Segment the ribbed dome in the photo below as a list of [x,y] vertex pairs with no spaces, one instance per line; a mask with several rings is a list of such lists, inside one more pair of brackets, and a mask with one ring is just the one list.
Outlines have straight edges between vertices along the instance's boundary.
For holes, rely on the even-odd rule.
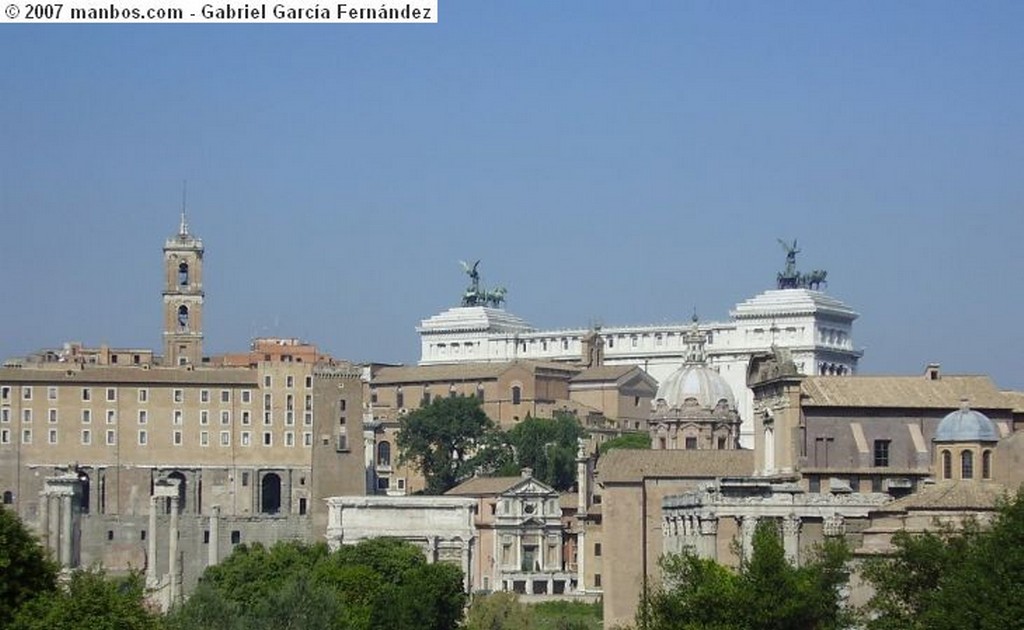
[[934,442],[993,442],[998,441],[998,433],[992,421],[980,412],[969,408],[965,402],[960,409],[946,415],[940,423],[935,433]]
[[724,400],[729,409],[736,410],[735,397],[730,387],[723,377],[712,369],[700,364],[687,364],[674,372],[663,381],[659,386],[654,405],[660,406],[662,400],[668,408],[683,408],[690,398],[699,408],[712,409],[718,406],[719,402]]

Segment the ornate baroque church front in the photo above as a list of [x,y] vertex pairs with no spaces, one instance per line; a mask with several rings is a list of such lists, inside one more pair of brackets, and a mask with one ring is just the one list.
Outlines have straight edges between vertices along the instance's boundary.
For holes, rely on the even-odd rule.
[[[753,395],[746,385],[746,375],[751,357],[774,348],[786,348],[802,375],[854,375],[863,352],[853,346],[852,328],[858,312],[820,289],[826,272],[818,271],[802,274],[796,270],[795,256],[798,251],[795,244],[785,246],[787,256],[786,269],[778,274],[776,287],[735,305],[727,322],[701,322],[698,329],[706,335],[707,364],[718,371],[735,393],[741,421],[741,443],[745,448],[753,445]],[[421,337],[421,365],[527,360],[580,362],[584,347],[584,338],[593,330],[586,328],[540,330],[500,306],[505,297],[505,289],[499,289],[500,300],[480,288],[477,264],[466,268],[472,283],[460,304],[422,321],[417,330]],[[637,364],[660,383],[685,363],[687,350],[686,335],[692,331],[692,323],[602,327],[599,331],[604,343],[604,363],[612,365]]]

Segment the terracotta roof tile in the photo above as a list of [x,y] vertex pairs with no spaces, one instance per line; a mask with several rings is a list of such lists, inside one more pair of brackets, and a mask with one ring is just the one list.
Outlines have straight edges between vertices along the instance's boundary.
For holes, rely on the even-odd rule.
[[525,479],[521,476],[516,476],[512,477],[475,477],[464,482],[444,493],[448,495],[469,496],[499,494],[508,490]]
[[943,376],[935,381],[920,376],[814,376],[805,378],[801,384],[805,407],[821,406],[915,408],[931,408],[958,409],[962,398],[967,398],[971,407],[978,409],[1009,409],[1015,405],[1014,400],[998,390],[988,376]]
[[1007,488],[1001,484],[988,482],[956,481],[945,481],[926,485],[919,491],[896,501],[889,505],[886,509],[915,510],[979,510],[994,509],[1001,498],[1006,496]]
[[601,484],[636,482],[646,477],[677,478],[701,478],[712,479],[720,477],[751,475],[754,469],[754,453],[750,450],[648,450],[615,449],[601,457],[598,463],[598,478]]

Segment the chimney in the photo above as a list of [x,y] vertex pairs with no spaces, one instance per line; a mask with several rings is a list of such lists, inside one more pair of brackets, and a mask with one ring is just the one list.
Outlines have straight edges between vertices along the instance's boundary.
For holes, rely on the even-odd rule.
[[532,468],[526,467],[525,467],[521,469],[521,477],[525,479],[528,478],[532,477],[533,472]]
[[926,367],[925,373],[925,377],[929,380],[935,381],[940,380],[941,376],[940,371],[940,363],[929,363]]

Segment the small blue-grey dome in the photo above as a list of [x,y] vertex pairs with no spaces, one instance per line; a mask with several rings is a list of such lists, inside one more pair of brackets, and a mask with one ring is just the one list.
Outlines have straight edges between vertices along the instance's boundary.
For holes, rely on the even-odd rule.
[[969,408],[964,400],[961,409],[946,415],[940,423],[933,438],[935,442],[993,442],[998,441],[998,434],[995,426],[989,418],[980,412]]

